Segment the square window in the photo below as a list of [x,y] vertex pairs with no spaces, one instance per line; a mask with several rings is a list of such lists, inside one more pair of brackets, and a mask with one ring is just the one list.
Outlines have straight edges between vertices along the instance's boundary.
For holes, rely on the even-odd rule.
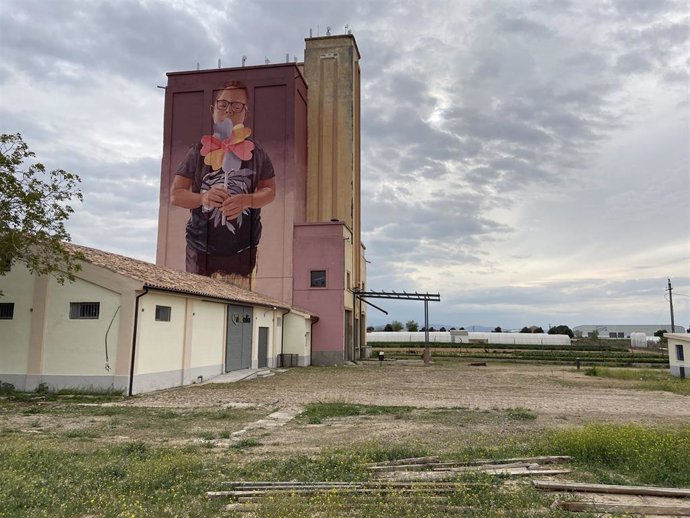
[[326,270],[311,270],[311,278],[310,287],[326,287]]
[[70,312],[69,319],[98,319],[100,311],[100,302],[72,302],[70,305]]
[[0,319],[13,319],[14,307],[14,303],[0,303]]
[[169,322],[171,319],[171,306],[166,306],[156,305],[155,312],[155,321],[164,321]]

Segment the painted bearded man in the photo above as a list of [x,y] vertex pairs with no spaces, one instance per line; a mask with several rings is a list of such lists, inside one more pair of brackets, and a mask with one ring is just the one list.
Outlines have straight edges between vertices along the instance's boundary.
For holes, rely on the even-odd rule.
[[246,289],[251,289],[251,278],[256,266],[258,245],[261,235],[261,208],[274,201],[276,190],[274,169],[270,159],[258,142],[248,138],[252,131],[243,125],[248,111],[248,90],[241,82],[233,81],[224,84],[210,108],[213,120],[213,135],[204,135],[200,142],[193,145],[177,168],[172,187],[171,204],[192,210],[186,229],[186,271],[210,276],[217,274]]

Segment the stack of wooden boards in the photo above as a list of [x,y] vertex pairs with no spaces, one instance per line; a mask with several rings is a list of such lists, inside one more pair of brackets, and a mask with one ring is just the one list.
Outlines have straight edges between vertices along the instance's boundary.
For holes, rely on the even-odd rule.
[[[560,466],[573,459],[566,456],[542,456],[496,460],[440,461],[438,457],[420,457],[367,465],[375,480],[358,482],[236,481],[224,482],[225,490],[206,492],[208,498],[229,498],[234,502],[227,506],[228,510],[252,512],[257,510],[262,498],[283,495],[292,497],[309,496],[330,492],[346,495],[360,495],[415,494],[434,504],[439,512],[446,507],[460,510],[455,506],[445,506],[445,499],[463,486],[482,482],[452,481],[460,476],[472,473],[511,477],[516,476],[553,476],[567,474],[571,471]],[[690,516],[690,489],[590,484],[549,480],[532,480],[535,489],[555,494],[554,507],[573,512],[606,513],[623,513],[647,516]]]

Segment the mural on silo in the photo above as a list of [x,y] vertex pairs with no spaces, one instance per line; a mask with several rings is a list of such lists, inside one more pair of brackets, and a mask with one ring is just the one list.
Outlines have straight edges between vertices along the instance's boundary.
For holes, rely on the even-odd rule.
[[251,290],[256,277],[257,254],[262,232],[261,209],[271,203],[276,197],[275,173],[271,159],[260,143],[253,138],[251,129],[244,125],[249,109],[248,88],[241,81],[229,81],[216,91],[210,109],[213,132],[202,136],[200,140],[192,145],[174,170],[170,198],[173,205],[191,210],[185,233],[186,242],[185,263],[187,271],[204,275],[221,275],[240,287]]

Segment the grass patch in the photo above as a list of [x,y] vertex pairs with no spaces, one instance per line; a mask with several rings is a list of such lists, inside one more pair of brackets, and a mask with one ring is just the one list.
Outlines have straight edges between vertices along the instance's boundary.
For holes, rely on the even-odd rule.
[[651,390],[666,391],[683,395],[690,395],[690,379],[681,380],[680,378],[672,376],[667,370],[611,368],[598,366],[587,368],[583,373],[588,376],[616,379],[637,382],[635,387],[645,390]]
[[368,415],[393,415],[397,417],[411,412],[414,408],[405,406],[382,406],[355,404],[336,402],[328,403],[312,403],[308,404],[303,412],[297,417],[302,420],[306,420],[310,424],[320,424],[326,419],[337,417],[344,417]]
[[507,417],[512,420],[535,420],[538,416],[532,412],[528,409],[519,407],[517,408],[506,409],[506,413]]
[[550,454],[571,455],[582,468],[601,474],[613,471],[625,477],[632,483],[679,487],[690,487],[690,426],[675,428],[647,427],[632,425],[591,424],[583,427],[561,430],[547,433],[541,448]]
[[246,439],[242,439],[232,444],[231,448],[238,451],[254,447],[261,446],[262,443],[255,439],[248,438]]
[[76,447],[64,448],[62,443],[33,442],[22,438],[5,439],[0,446],[0,477],[3,482],[0,486],[0,517],[39,516],[81,517],[86,516],[158,516],[162,517],[183,516],[195,517],[218,516],[221,504],[207,500],[203,493],[217,478],[217,472],[209,468],[198,450],[187,449],[155,448],[137,442],[93,450],[81,449]]

